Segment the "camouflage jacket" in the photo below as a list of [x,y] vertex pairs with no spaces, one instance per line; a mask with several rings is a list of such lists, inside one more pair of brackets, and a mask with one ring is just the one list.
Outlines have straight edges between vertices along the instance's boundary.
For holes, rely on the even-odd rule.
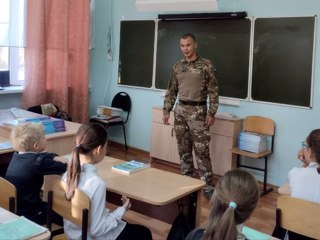
[[189,62],[183,59],[177,62],[172,68],[172,72],[171,77],[165,97],[163,110],[164,114],[168,114],[172,110],[178,95],[180,100],[199,101],[205,101],[209,98],[208,115],[214,116],[218,108],[219,99],[218,92],[218,85],[214,67],[211,61],[198,56],[195,60]]

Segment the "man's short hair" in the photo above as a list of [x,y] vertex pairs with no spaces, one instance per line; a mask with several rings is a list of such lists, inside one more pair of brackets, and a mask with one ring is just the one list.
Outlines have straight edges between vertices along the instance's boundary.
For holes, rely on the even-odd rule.
[[42,124],[40,123],[26,123],[22,124],[19,124],[15,126],[11,133],[11,138],[14,150],[17,151],[23,152],[32,151],[33,149],[34,144],[40,140],[44,135],[44,128]]
[[182,35],[181,38],[181,39],[185,39],[190,38],[195,42],[196,42],[196,37],[191,33],[186,33]]

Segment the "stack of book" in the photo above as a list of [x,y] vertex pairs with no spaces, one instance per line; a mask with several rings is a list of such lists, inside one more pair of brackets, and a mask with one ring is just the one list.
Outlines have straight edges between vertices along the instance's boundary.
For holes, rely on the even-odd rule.
[[66,131],[65,122],[63,119],[51,118],[53,117],[46,116],[40,117],[30,118],[26,118],[9,120],[5,120],[1,122],[2,125],[12,127],[22,123],[31,122],[35,122],[40,123],[44,126],[44,130],[45,134],[50,134],[52,133]]
[[109,116],[107,117],[116,116],[120,116],[123,111],[122,109],[113,107],[105,106],[99,105],[101,106],[97,106],[97,111],[96,111],[98,116]]
[[123,120],[121,116],[108,116],[100,115],[96,115],[91,118],[101,121],[102,122],[108,123],[111,122],[118,122]]
[[121,173],[127,174],[128,175],[135,172],[148,168],[150,168],[150,164],[149,163],[145,163],[134,160],[129,161],[124,163],[118,164],[112,166],[112,169]]
[[45,134],[49,134],[57,132],[61,132],[66,130],[65,125],[65,123],[63,119],[59,119],[48,117],[38,117],[36,118],[28,118],[23,121],[26,122],[37,122],[41,123],[44,127]]
[[97,115],[92,116],[92,119],[99,120],[99,121],[104,123],[117,122],[123,121],[122,114],[123,110],[119,108],[104,106],[101,105],[97,107]]
[[259,153],[264,151],[268,149],[267,138],[267,136],[249,132],[240,132],[238,139],[238,145],[241,150],[247,151],[255,153]]

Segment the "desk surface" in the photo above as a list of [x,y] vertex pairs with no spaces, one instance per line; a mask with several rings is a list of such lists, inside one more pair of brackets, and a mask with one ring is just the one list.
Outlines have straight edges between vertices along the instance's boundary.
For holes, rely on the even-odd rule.
[[[74,146],[74,137],[77,131],[81,124],[68,121],[65,122],[66,131],[58,132],[46,135],[46,139],[48,140],[47,151],[54,152],[60,155],[69,154],[72,150]],[[25,118],[29,118],[43,116],[39,114],[20,109],[18,109],[19,114],[20,115],[16,117],[11,111],[11,109],[7,109],[3,110],[0,110],[0,138],[0,142],[4,142],[9,140],[12,128],[11,126],[3,125],[1,124],[3,121],[19,119]],[[0,150],[0,154],[13,151],[13,149],[5,149],[4,151]]]
[[[8,148],[2,149],[0,146],[0,154],[5,153],[12,152],[13,150],[12,148]],[[0,144],[2,143],[11,142],[9,138],[0,136]]]
[[123,163],[124,161],[108,157],[105,157],[105,159],[97,165],[98,173],[103,180],[107,183],[107,189],[115,193],[121,194],[143,202],[155,205],[164,205],[172,202],[200,189],[205,185],[204,181],[157,169],[151,167],[128,175],[117,172],[111,169],[112,166],[116,164]]
[[[12,213],[5,209],[0,207],[0,224],[9,220],[13,219],[18,218],[18,216]],[[43,240],[50,239],[51,234],[50,231],[47,231],[43,233],[38,235],[31,238],[28,239],[30,240]]]
[[[18,110],[21,112],[21,117],[16,117],[12,114],[10,109],[6,109],[4,110],[0,110],[0,135],[3,137],[10,137],[10,133],[12,129],[13,128],[9,126],[5,126],[1,124],[4,121],[18,119],[28,118],[39,117],[43,116],[43,115],[31,112],[21,109]],[[46,137],[48,139],[52,139],[70,136],[73,136],[79,128],[80,124],[68,121],[65,120],[65,123],[66,131],[58,132],[50,134],[47,134]],[[5,134],[5,132],[9,133],[9,135]]]

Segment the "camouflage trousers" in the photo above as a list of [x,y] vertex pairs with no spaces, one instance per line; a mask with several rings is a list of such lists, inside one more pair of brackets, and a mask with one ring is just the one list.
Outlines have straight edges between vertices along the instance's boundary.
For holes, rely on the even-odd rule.
[[205,122],[207,113],[207,106],[189,106],[177,104],[174,111],[174,127],[181,164],[181,175],[194,176],[195,170],[193,159],[193,155],[192,150],[194,150],[195,159],[198,166],[200,176],[201,180],[205,181],[207,186],[213,186],[213,174],[210,157],[209,150],[210,135],[209,128],[205,126]]

